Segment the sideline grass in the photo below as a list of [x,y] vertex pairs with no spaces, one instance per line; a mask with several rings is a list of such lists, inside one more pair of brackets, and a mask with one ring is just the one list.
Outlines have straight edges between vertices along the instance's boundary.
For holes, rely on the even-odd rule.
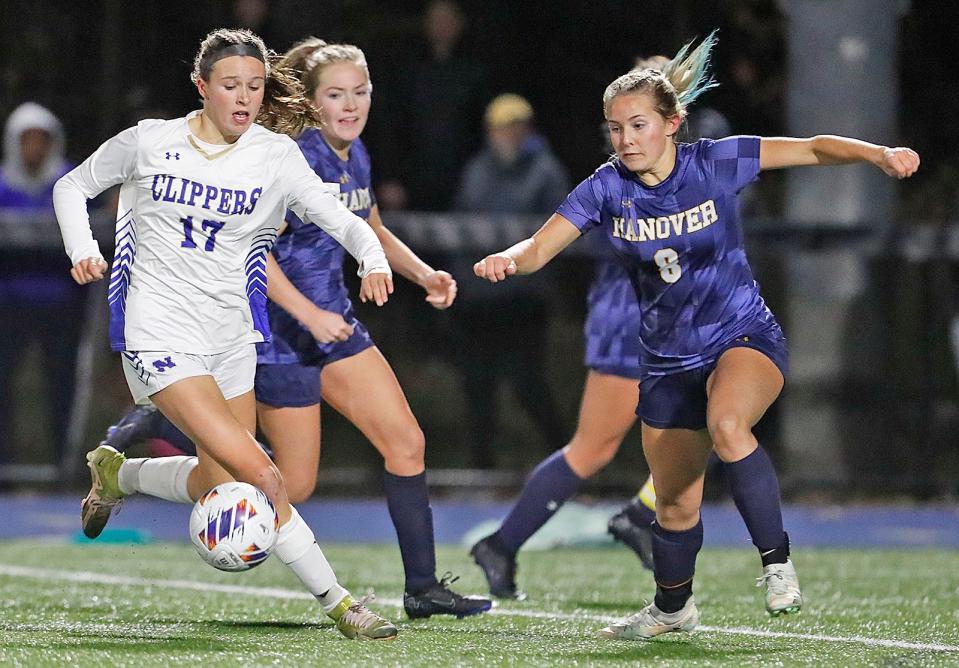
[[[381,599],[372,606],[398,622],[400,637],[391,643],[356,643],[341,638],[302,591],[294,577],[274,559],[244,575],[222,574],[201,563],[190,546],[176,543],[145,545],[75,545],[29,541],[0,542],[0,665],[45,666],[275,665],[288,666],[321,665],[610,665],[638,661],[660,665],[959,665],[959,554],[953,551],[801,550],[795,557],[808,605],[800,616],[771,620],[763,610],[760,590],[752,586],[758,573],[757,557],[747,550],[704,550],[699,560],[696,593],[705,630],[689,635],[674,634],[652,642],[616,642],[594,637],[605,620],[633,612],[652,594],[652,579],[625,549],[560,550],[521,555],[519,579],[531,596],[527,602],[501,602],[494,614],[463,620],[440,617],[410,622],[395,605],[402,593],[402,576],[397,549],[379,546],[331,546],[326,550],[343,583],[359,595],[372,585]],[[482,576],[462,549],[440,548],[438,564],[462,576],[453,588],[462,593],[482,591]],[[201,590],[210,584],[281,589],[274,596]],[[122,583],[77,582],[68,578],[71,571],[132,578]],[[184,589],[173,581],[194,581],[200,589]],[[765,632],[795,634],[791,637],[763,637]],[[8,568],[33,569],[12,576]],[[893,641],[893,646],[880,646],[876,641]]]

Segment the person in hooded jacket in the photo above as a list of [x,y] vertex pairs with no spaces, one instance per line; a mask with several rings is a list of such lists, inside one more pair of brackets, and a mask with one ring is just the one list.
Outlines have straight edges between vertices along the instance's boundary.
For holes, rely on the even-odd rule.
[[[4,315],[4,336],[0,337],[0,427],[5,435],[0,441],[0,467],[14,462],[17,380],[29,349],[39,344],[44,393],[45,425],[48,456],[55,463],[60,464],[66,441],[66,432],[73,395],[76,352],[82,323],[83,292],[63,270],[60,245],[47,248],[38,241],[35,245],[6,247],[2,251],[0,266],[0,314]],[[0,168],[0,218],[5,225],[37,226],[37,233],[24,236],[42,239],[41,225],[49,225],[56,231],[52,200],[53,185],[74,166],[64,158],[65,140],[62,124],[51,111],[33,102],[26,102],[17,107],[8,118],[5,126],[3,162]]]

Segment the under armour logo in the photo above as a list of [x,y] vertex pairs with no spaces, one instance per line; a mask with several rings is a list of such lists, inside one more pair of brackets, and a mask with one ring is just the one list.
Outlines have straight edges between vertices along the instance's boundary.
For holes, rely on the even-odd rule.
[[339,180],[341,184],[345,184],[349,182],[350,178],[348,174],[347,173],[343,173],[339,179]]
[[632,200],[630,199],[623,199],[621,202],[622,207],[627,208],[631,207],[632,205]]
[[158,359],[153,361],[152,363],[155,368],[158,372],[162,373],[166,371],[166,369],[175,367],[176,365],[172,360],[170,356],[168,356],[164,359]]
[[166,152],[165,154],[165,158],[170,161],[171,157],[176,160],[180,160],[180,156],[179,152]]

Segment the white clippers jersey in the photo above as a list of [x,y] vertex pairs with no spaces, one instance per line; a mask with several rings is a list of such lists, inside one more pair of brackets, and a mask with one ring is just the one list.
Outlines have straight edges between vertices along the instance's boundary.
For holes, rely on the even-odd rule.
[[85,204],[78,206],[80,194],[87,199],[118,183],[122,183],[117,214],[116,247],[108,294],[111,314],[110,335],[112,349],[138,351],[163,350],[210,355],[270,338],[266,310],[266,257],[287,207],[329,232],[360,261],[361,275],[389,269],[380,246],[369,225],[349,212],[311,170],[293,140],[254,125],[232,145],[216,146],[198,143],[190,134],[186,117],[169,121],[149,120],[116,135],[58,184],[53,199],[71,262],[100,254],[90,233]]

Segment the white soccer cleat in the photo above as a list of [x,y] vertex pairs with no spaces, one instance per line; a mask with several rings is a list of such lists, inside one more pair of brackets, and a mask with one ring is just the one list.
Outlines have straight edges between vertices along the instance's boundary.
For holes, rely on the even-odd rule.
[[667,613],[660,610],[656,607],[655,603],[651,603],[638,612],[601,630],[598,635],[603,638],[630,640],[637,640],[648,639],[664,633],[673,632],[689,632],[695,629],[699,622],[699,614],[694,599],[690,596],[683,608],[673,613]]
[[763,575],[757,579],[757,587],[765,586],[765,605],[768,612],[773,616],[798,613],[802,607],[802,597],[796,572],[792,560],[788,560],[784,563],[771,564],[763,568]]

